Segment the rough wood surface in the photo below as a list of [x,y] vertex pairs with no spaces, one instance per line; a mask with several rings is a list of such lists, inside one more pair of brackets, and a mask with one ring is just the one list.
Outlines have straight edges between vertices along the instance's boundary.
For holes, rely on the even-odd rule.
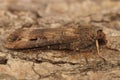
[[[4,0],[0,0],[0,56],[1,60],[0,69],[0,79],[13,80],[69,80],[120,80],[120,0]],[[92,36],[93,43],[89,42],[88,36],[89,32],[93,34],[96,34],[97,30],[96,26],[97,27],[101,27],[103,31],[106,36],[102,42],[107,40],[107,44],[105,45],[112,49],[105,48],[103,45],[100,49],[100,54],[108,61],[105,64],[102,59],[94,52],[84,52],[74,51],[76,49],[76,45],[79,49],[82,45],[82,47],[85,51],[85,46],[88,46],[88,44],[93,44],[95,41]],[[73,51],[68,50],[67,51],[61,50],[52,50],[55,49],[59,49],[58,45],[53,47],[48,48],[48,44],[55,44],[54,40],[58,39],[59,40],[66,43],[68,41],[68,43],[74,42],[76,38],[81,40],[80,44],[81,46],[78,47],[79,42],[74,44],[70,46]],[[36,49],[35,46],[43,47],[43,43],[38,45],[36,41],[41,42],[39,38],[43,40],[45,48],[44,50]],[[60,37],[66,37],[63,32],[68,32],[67,35],[68,39],[62,38]],[[15,48],[18,49],[23,48],[22,50],[10,50]],[[91,26],[87,31],[85,26]],[[49,42],[47,39],[53,40],[53,42]],[[96,39],[100,38],[100,33],[99,37],[95,36]],[[86,30],[81,31],[81,27]],[[39,33],[44,33],[44,37]],[[77,30],[78,34],[73,32]],[[26,49],[24,48],[33,48],[35,49]],[[53,39],[53,35],[55,35],[55,39]],[[65,47],[61,47],[64,49],[69,47]],[[98,28],[98,33],[101,32]],[[59,44],[59,41],[55,42]],[[92,50],[94,50],[93,48],[92,46]],[[80,34],[79,32],[80,27]],[[69,37],[72,36],[72,40],[71,37]],[[6,45],[6,47],[3,46]]]

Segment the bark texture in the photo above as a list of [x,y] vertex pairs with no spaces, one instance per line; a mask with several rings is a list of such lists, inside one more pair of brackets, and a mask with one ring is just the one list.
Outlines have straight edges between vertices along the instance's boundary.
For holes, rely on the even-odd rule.
[[[120,78],[120,1],[118,0],[4,0],[0,0],[0,80],[20,80],[18,79],[27,80],[119,80]],[[72,27],[89,26],[89,25],[93,26],[91,30],[95,27],[101,27],[106,35],[106,39],[108,40],[107,44],[108,48],[104,47],[100,49],[100,54],[107,60],[106,64],[96,53],[97,52],[84,52],[80,53],[75,51],[53,50],[44,50],[36,49],[20,50],[18,51],[14,50],[10,50],[4,47],[4,43],[9,35],[17,29],[39,29],[60,28],[62,27],[68,29],[66,28]],[[24,32],[25,36],[24,37],[28,36],[28,34]],[[35,40],[34,38],[31,40]],[[15,39],[14,37],[13,40]]]

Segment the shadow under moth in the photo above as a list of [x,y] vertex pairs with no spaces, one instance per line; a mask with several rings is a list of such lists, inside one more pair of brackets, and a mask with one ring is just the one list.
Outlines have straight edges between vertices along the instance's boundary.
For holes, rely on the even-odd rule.
[[28,49],[38,48],[42,50],[44,49],[45,50],[69,50],[82,52],[83,51],[88,51],[96,49],[99,56],[102,57],[99,54],[99,47],[107,44],[107,41],[105,33],[104,33],[102,28],[94,26],[86,26],[82,27],[69,27],[55,28],[39,29],[18,29],[16,30],[8,36],[5,42],[5,47],[9,49],[15,50],[19,50]]

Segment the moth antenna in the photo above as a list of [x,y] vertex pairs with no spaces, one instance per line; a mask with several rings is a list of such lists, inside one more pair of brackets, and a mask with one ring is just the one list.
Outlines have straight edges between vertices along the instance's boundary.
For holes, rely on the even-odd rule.
[[120,51],[120,50],[115,48],[111,48],[110,46],[106,46],[104,47],[110,50],[119,51]]
[[99,44],[97,39],[96,42],[96,43],[97,55],[104,60],[105,63],[106,61],[106,59],[100,55]]

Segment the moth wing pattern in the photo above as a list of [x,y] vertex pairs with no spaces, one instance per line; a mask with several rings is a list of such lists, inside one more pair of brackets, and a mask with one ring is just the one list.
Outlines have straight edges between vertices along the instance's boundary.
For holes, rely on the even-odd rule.
[[11,49],[26,49],[40,47],[42,48],[47,46],[56,45],[64,44],[69,43],[74,41],[78,38],[78,34],[74,34],[75,30],[76,29],[68,28],[57,28],[53,29],[52,28],[48,29],[19,29],[15,31],[8,36],[6,41],[5,43],[5,47]]
[[64,28],[57,28],[41,29],[19,29],[14,32],[8,36],[8,38],[6,42],[5,47],[9,49],[29,49],[33,48],[48,49],[54,49],[52,50],[56,49],[59,50],[63,49],[67,50],[65,49],[72,50],[80,50],[78,51],[85,50],[91,48],[93,47],[91,46],[95,46],[95,42],[97,35],[97,31],[102,28],[96,27],[82,27],[78,28],[70,27],[71,28],[66,27]]

